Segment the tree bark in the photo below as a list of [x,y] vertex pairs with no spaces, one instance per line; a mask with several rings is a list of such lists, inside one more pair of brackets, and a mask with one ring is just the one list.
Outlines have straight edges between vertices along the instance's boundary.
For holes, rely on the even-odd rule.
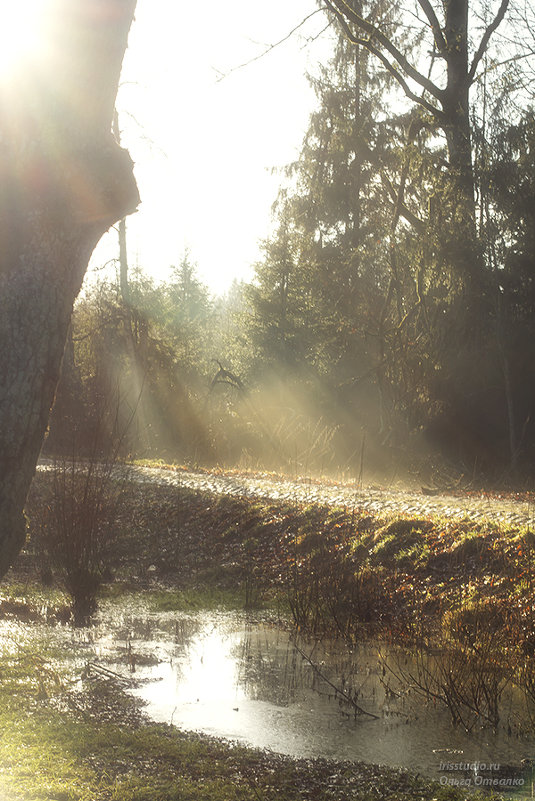
[[111,127],[122,62],[135,9],[135,0],[49,0],[42,52],[0,84],[0,576],[4,575],[23,545],[25,536],[24,504],[35,469],[57,385],[73,304],[79,291],[92,252],[105,230],[136,208],[140,201],[129,155],[113,139]]
[[483,262],[480,250],[477,246],[475,189],[470,112],[470,89],[468,45],[469,0],[448,0],[444,4],[445,22],[443,34],[444,41],[443,52],[447,67],[447,79],[441,102],[443,114],[442,127],[446,138],[451,178],[456,188],[457,200],[453,218],[448,221],[450,229],[463,245],[462,252],[457,253],[455,266],[463,285],[469,319],[479,312],[483,287]]
[[[126,218],[124,217],[119,220],[118,227],[119,259],[119,286],[122,300],[129,313],[131,300],[130,296],[129,277],[127,242]],[[119,124],[119,116],[117,110],[114,110],[113,133],[116,141],[120,146],[121,142],[121,136]],[[128,312],[128,325],[131,339],[131,326],[130,315]]]
[[468,54],[468,0],[448,0],[444,5],[445,15],[444,38],[445,42],[443,53],[447,66],[447,80],[441,102],[444,114],[442,126],[446,135],[450,165],[464,187],[464,191],[474,199],[474,192],[471,143],[471,129],[469,113],[469,92],[470,88]]

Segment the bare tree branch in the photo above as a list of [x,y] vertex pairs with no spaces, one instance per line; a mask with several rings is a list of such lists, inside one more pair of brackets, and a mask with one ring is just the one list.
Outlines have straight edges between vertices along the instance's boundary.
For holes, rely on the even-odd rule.
[[441,27],[435,12],[429,0],[417,0],[420,6],[424,12],[430,24],[433,34],[435,43],[439,52],[442,53],[446,50],[447,46]]
[[389,178],[383,170],[381,173],[381,177],[394,205],[397,209],[397,214],[407,220],[417,231],[422,232],[425,230],[425,225],[424,221],[415,215],[405,204],[402,200],[399,193],[397,192]]
[[[376,56],[381,62],[385,68],[401,87],[408,98],[424,108],[439,121],[442,119],[442,112],[431,103],[411,90],[406,80],[394,64],[392,64],[382,51],[375,46],[370,39],[362,38],[355,35],[344,17],[336,8],[332,7],[331,10],[337,17],[343,31],[345,35],[352,44],[365,47],[371,54]],[[326,4],[331,6],[330,0],[325,0]]]
[[372,45],[369,40],[359,39],[355,36],[351,40],[355,44],[360,44],[364,46],[374,55],[378,58],[386,69],[402,88],[406,96],[414,102],[427,110],[438,122],[442,121],[444,117],[443,112],[423,97],[412,91],[402,75],[396,67],[387,58],[383,53]]
[[314,42],[322,36],[331,26],[331,21],[329,21],[317,34],[308,38],[302,49],[304,49],[310,44]]
[[[438,100],[442,99],[444,92],[435,83],[423,75],[410,63],[406,57],[379,28],[356,13],[345,0],[324,0],[326,5],[336,17],[351,40],[357,39],[351,31],[348,20],[355,24],[358,28],[368,34],[370,38],[356,41],[364,46],[376,55],[380,52],[373,44],[374,40],[391,55],[400,66],[408,77],[413,80]],[[382,53],[382,61],[392,75],[401,83],[398,77],[399,73],[394,65]],[[408,96],[413,100],[418,97],[411,92]],[[419,97],[418,102],[422,104]],[[431,106],[431,110],[435,108]]]
[[270,45],[262,52],[248,61],[234,67],[224,74],[217,70],[216,71],[220,73],[220,77],[216,81],[220,82],[233,73],[250,65],[263,58],[275,49],[287,41],[315,15],[323,11],[323,8],[319,8],[309,14],[296,26],[286,35],[281,39],[275,43]]
[[353,708],[355,716],[362,715],[370,717],[374,719],[379,719],[377,715],[366,710],[357,704],[352,695],[336,685],[324,674],[313,660],[311,654],[310,656],[299,647],[295,638],[292,638],[292,644],[297,653],[310,665],[316,675],[335,691],[335,697],[338,696],[344,699],[345,702]]
[[471,66],[467,76],[468,86],[473,82],[477,68],[484,54],[491,36],[501,23],[503,21],[509,5],[509,0],[501,0],[500,7],[493,21],[486,29],[481,40],[479,47],[473,58]]

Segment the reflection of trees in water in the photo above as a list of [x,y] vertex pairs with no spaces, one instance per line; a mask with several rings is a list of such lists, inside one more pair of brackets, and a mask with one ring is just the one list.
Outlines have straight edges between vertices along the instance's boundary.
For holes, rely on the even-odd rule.
[[373,649],[366,652],[350,653],[347,648],[319,642],[311,642],[302,637],[296,637],[277,628],[261,627],[251,624],[233,653],[238,665],[238,682],[250,698],[273,703],[279,706],[287,706],[301,700],[310,690],[339,705],[341,712],[354,714],[356,708],[368,704],[375,712],[379,701],[386,698],[379,681],[380,668],[377,654]]
[[179,618],[169,622],[172,624],[174,643],[185,648],[193,638],[198,635],[203,625],[200,619],[194,618]]
[[121,628],[113,634],[117,640],[127,640],[145,642],[167,641],[171,639],[175,644],[187,646],[192,638],[197,635],[205,624],[200,619],[194,618],[164,618],[147,616],[127,618]]
[[[303,710],[317,730],[318,743],[324,737],[329,748],[363,747],[365,751],[376,744],[385,760],[404,761],[409,754],[418,753],[429,769],[438,771],[438,763],[447,759],[440,751],[444,744],[464,750],[475,759],[511,764],[519,761],[518,747],[522,748],[521,756],[532,753],[533,736],[523,740],[513,714],[519,699],[502,696],[508,711],[496,736],[490,731],[480,732],[477,725],[470,736],[462,726],[452,727],[446,709],[426,693],[417,693],[414,678],[429,684],[432,690],[452,665],[446,661],[439,663],[439,653],[432,652],[425,659],[418,651],[376,643],[350,645],[326,640],[314,641],[301,636],[292,641],[292,634],[269,624],[250,621],[243,626],[241,616],[198,616],[126,614],[116,620],[112,641],[109,628],[99,634],[108,635],[107,654],[124,653],[128,640],[136,654],[149,654],[151,646],[165,660],[170,657],[177,686],[199,678],[200,663],[204,658],[207,681],[217,681],[218,658],[225,660],[225,691],[229,689],[228,682],[234,681],[241,694],[272,707],[296,707],[274,715],[276,722],[282,720],[287,734]],[[175,702],[171,675],[165,699],[171,718]],[[348,696],[367,712],[379,716],[379,721],[355,713],[354,706],[343,696]],[[507,727],[510,720],[514,737],[508,736]],[[256,720],[264,720],[261,709]],[[139,678],[147,675],[138,670]],[[454,674],[459,680],[460,668]],[[271,712],[266,719],[270,726]]]
[[287,633],[279,629],[252,624],[247,626],[240,641],[236,646],[233,655],[238,665],[237,681],[251,699],[269,702],[278,706],[288,706],[299,699],[303,689],[308,689],[310,685],[310,672],[295,651]]
[[[344,717],[359,719],[369,715],[380,717],[385,732],[400,725],[432,721],[437,733],[450,739],[453,733],[446,706],[441,701],[436,688],[448,689],[455,684],[455,702],[474,705],[472,718],[468,721],[463,718],[462,732],[477,731],[489,721],[488,710],[482,708],[480,695],[494,709],[496,698],[501,697],[501,710],[504,714],[500,735],[493,742],[497,752],[507,750],[507,740],[502,742],[504,735],[526,736],[526,710],[522,716],[520,693],[503,692],[502,681],[496,671],[488,676],[482,670],[466,673],[466,665],[454,663],[446,654],[430,653],[424,658],[419,651],[369,644],[349,648],[340,643],[314,642],[300,636],[295,641],[288,632],[251,623],[233,652],[238,668],[238,683],[250,698],[286,707],[310,697],[310,693],[337,706]],[[490,697],[491,679],[499,682],[498,693]],[[421,692],[424,685],[428,692]],[[532,730],[529,739],[533,741]]]
[[[107,659],[110,663],[119,661],[139,666],[144,665],[157,664],[163,656],[162,650],[172,642],[175,656],[185,654],[191,647],[193,641],[206,626],[206,622],[196,617],[136,616],[125,614],[106,624],[106,634],[112,633],[113,642],[108,649],[104,644],[104,650],[108,650]],[[171,662],[178,681],[182,673],[180,662],[171,657]],[[95,640],[102,636],[102,632],[97,630]]]

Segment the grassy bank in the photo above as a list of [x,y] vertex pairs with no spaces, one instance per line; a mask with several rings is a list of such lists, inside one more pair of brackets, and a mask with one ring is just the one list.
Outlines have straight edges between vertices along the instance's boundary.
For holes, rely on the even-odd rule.
[[[301,630],[315,636],[339,636],[350,642],[372,637],[417,647],[425,651],[438,648],[456,656],[454,675],[468,671],[472,665],[492,683],[499,674],[495,695],[504,679],[522,684],[530,717],[535,717],[535,632],[535,535],[526,529],[447,519],[372,517],[365,511],[250,500],[152,484],[131,484],[121,488],[122,499],[112,526],[105,525],[106,538],[97,569],[106,593],[157,588],[161,609],[238,608],[265,608],[292,621]],[[51,475],[37,476],[27,510],[31,533],[27,554],[23,555],[18,570],[36,576],[35,565],[50,579],[40,525],[52,500],[54,487]]]
[[[524,529],[466,521],[373,517],[357,508],[350,510],[214,496],[182,488],[132,484],[122,490],[123,498],[112,528],[108,526],[101,561],[101,578],[110,586],[121,584],[134,589],[157,585],[174,592],[177,605],[226,605],[248,607],[266,605],[287,611],[299,626],[313,633],[327,633],[356,638],[369,635],[385,637],[405,642],[426,638],[467,640],[479,637],[482,629],[499,631],[504,644],[522,658],[535,652],[532,610],[535,604],[535,535]],[[51,476],[39,475],[35,481],[27,511],[31,537],[26,557],[29,573],[36,562],[43,573],[48,561],[40,537],[43,510],[51,503]]]

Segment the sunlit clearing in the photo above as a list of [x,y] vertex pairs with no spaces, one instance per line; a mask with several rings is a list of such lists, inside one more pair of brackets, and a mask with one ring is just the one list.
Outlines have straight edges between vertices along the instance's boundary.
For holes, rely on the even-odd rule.
[[0,0],[0,77],[8,77],[11,71],[38,51],[40,43],[40,35],[44,18],[45,0]]

